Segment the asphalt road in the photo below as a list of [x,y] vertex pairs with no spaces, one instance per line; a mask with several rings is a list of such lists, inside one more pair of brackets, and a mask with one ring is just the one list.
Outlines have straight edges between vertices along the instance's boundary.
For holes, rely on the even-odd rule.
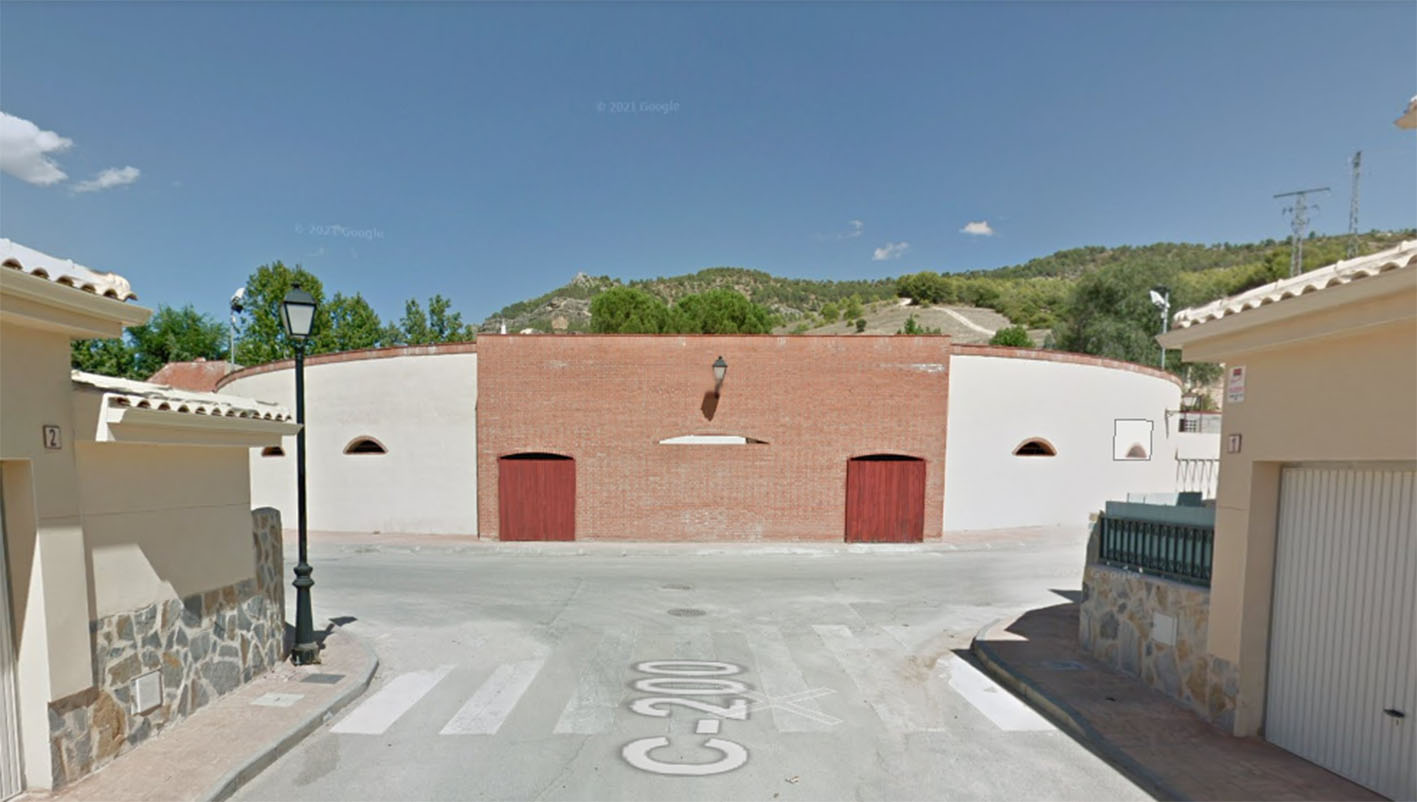
[[376,648],[382,668],[366,694],[245,787],[238,800],[464,799],[803,800],[860,799],[1146,799],[1134,785],[981,674],[965,657],[971,635],[994,619],[1054,601],[1079,586],[1084,546],[1081,533],[1055,531],[1012,538],[972,550],[801,550],[589,546],[584,553],[319,541],[312,548],[316,620],[354,618],[344,626]]

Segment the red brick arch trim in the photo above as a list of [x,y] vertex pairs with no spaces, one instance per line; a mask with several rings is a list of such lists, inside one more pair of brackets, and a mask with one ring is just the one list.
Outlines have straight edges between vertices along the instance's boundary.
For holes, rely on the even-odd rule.
[[[396,346],[355,350],[309,356],[304,360],[307,367],[318,365],[409,356],[476,353],[476,342],[408,346]],[[243,368],[226,375],[216,383],[216,390],[237,379],[270,372],[293,369],[295,360],[289,359]]]
[[1137,373],[1168,380],[1180,387],[1182,383],[1180,378],[1170,373],[1139,364],[1108,358],[1062,351],[998,346],[952,343],[951,352],[953,356],[976,356],[1040,360],[1094,366]]

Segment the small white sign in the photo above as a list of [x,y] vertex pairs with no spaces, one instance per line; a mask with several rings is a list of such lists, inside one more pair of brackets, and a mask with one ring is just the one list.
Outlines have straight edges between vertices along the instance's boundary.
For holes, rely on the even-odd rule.
[[1226,403],[1238,403],[1245,401],[1246,375],[1246,370],[1244,366],[1232,366],[1227,369],[1227,380]]
[[42,429],[44,448],[51,450],[57,450],[62,449],[61,427],[57,425],[43,425]]
[[1240,453],[1242,448],[1242,435],[1238,433],[1233,433],[1227,436],[1227,453]]

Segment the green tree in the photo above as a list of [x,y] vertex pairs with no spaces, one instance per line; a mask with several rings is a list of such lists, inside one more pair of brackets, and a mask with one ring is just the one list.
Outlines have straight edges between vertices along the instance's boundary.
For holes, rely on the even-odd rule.
[[667,331],[677,333],[732,334],[768,333],[772,326],[770,313],[764,308],[753,303],[740,293],[727,288],[717,288],[698,294],[681,297],[670,310]]
[[867,326],[867,321],[863,318],[857,318],[855,321],[855,330],[859,333],[864,332]]
[[386,334],[386,339],[394,340],[389,344],[420,345],[456,342],[469,342],[475,340],[475,326],[463,323],[460,313],[451,311],[451,301],[440,294],[436,294],[429,299],[427,313],[415,298],[406,301],[404,315],[396,326]]
[[371,306],[357,293],[353,296],[345,296],[337,292],[329,302],[328,309],[330,328],[320,343],[320,350],[343,351],[373,348],[383,344],[395,344],[388,339],[389,333]]
[[836,304],[829,302],[821,308],[820,313],[823,320],[827,323],[834,323],[841,314]]
[[416,299],[407,299],[405,306],[405,313],[398,323],[397,334],[399,344],[408,345],[420,345],[433,343],[433,333],[429,324],[429,319]]
[[237,362],[248,366],[293,357],[294,348],[281,323],[280,311],[281,301],[292,286],[297,283],[313,296],[318,305],[313,322],[310,341],[306,351],[313,354],[334,349],[334,339],[330,334],[330,307],[325,302],[323,286],[317,277],[298,266],[291,268],[278,261],[259,267],[249,278],[246,286],[244,320],[236,345]]
[[941,328],[931,327],[927,327],[920,325],[912,313],[907,319],[902,329],[898,329],[897,334],[915,335],[942,334]]
[[848,298],[843,307],[842,312],[843,319],[855,319],[861,317],[863,313],[861,298],[857,294],[853,294]]
[[1023,326],[1011,326],[997,330],[988,343],[994,345],[1017,347],[1033,347],[1033,343],[1026,330]]
[[460,313],[451,310],[451,301],[440,294],[436,294],[428,301],[428,323],[429,333],[434,343],[467,342],[475,340],[475,327],[469,324],[464,324]]
[[595,333],[660,333],[665,331],[668,318],[668,309],[660,299],[643,290],[622,286],[609,289],[595,296],[590,303],[591,331]]
[[75,340],[71,342],[71,365],[74,369],[97,374],[128,378],[137,378],[134,368],[135,353],[129,344],[123,338]]
[[169,362],[190,361],[200,359],[223,360],[227,357],[225,327],[210,317],[199,313],[190,304],[179,309],[164,305],[159,307],[147,323],[129,327],[123,338],[75,341],[71,345],[71,366],[87,372],[120,377],[145,380]]
[[161,305],[147,323],[130,327],[127,332],[134,354],[132,369],[134,375],[141,378],[149,377],[167,363],[200,359],[223,360],[227,357],[227,331],[223,325],[210,317],[197,312],[190,304],[179,309]]
[[[1161,330],[1160,312],[1150,301],[1149,290],[1157,284],[1170,284],[1175,274],[1164,265],[1119,262],[1085,274],[1079,278],[1072,292],[1062,321],[1055,329],[1055,337],[1060,349],[1147,364],[1156,364],[1160,347],[1153,339]],[[1171,350],[1170,357],[1179,361],[1179,354]],[[1177,298],[1173,296],[1173,308],[1177,307]]]

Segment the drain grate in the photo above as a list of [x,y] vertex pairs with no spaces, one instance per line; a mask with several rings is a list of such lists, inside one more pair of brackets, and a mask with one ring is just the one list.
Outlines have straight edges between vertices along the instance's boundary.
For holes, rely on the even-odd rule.
[[325,684],[336,684],[346,676],[341,674],[319,673],[314,673],[308,675],[299,681],[306,683]]
[[1074,671],[1085,670],[1086,666],[1078,661],[1064,660],[1048,660],[1042,662],[1042,666],[1046,669],[1056,671]]
[[680,617],[694,617],[703,616],[707,613],[704,610],[696,608],[674,608],[667,611],[669,615]]

